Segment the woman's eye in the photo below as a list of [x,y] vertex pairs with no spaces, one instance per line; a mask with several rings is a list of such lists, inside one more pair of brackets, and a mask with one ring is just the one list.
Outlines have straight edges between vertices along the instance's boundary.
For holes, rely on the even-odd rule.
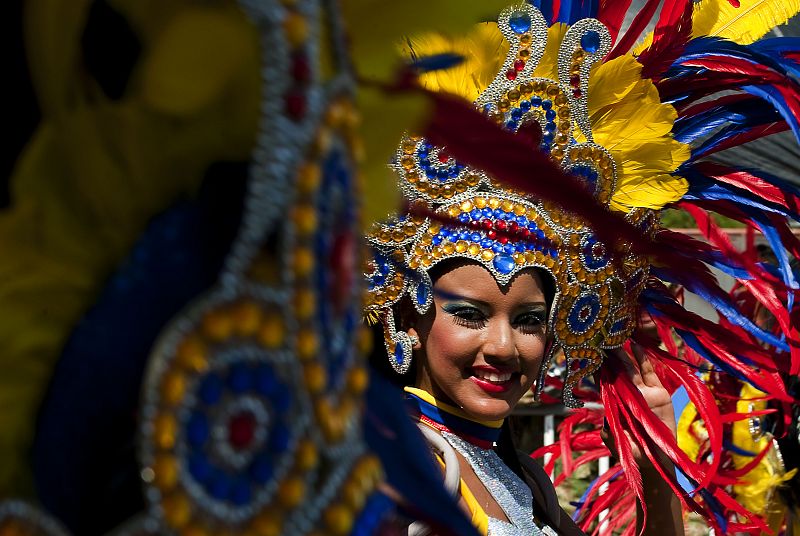
[[482,327],[486,320],[485,315],[478,309],[471,307],[458,307],[456,308],[445,308],[445,311],[451,314],[453,319],[456,324],[471,327]]
[[536,312],[531,312],[520,315],[515,321],[516,325],[528,328],[542,326],[546,321],[544,313]]

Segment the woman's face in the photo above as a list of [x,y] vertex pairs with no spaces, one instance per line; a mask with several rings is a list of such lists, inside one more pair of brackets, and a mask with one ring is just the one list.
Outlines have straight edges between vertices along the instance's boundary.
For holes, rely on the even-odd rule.
[[479,419],[501,419],[508,415],[525,392],[529,390],[538,374],[545,350],[546,340],[547,305],[540,276],[535,270],[523,270],[506,286],[500,286],[488,270],[476,263],[461,264],[445,273],[434,282],[434,305],[408,332],[419,337],[420,342],[415,347],[415,356],[420,362],[416,386],[428,391],[440,400],[462,408],[473,417]]

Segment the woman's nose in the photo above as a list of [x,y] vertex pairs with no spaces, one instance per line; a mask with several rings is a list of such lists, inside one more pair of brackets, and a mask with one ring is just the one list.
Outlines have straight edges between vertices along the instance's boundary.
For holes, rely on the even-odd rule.
[[516,357],[516,349],[513,334],[513,329],[509,321],[502,320],[491,321],[486,334],[486,338],[483,349],[484,356],[500,359],[510,359]]

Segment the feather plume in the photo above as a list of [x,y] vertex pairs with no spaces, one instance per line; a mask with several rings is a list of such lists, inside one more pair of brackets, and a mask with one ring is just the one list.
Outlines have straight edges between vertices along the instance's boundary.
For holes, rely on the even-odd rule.
[[800,11],[800,0],[741,0],[741,5],[736,7],[723,0],[703,0],[694,7],[693,24],[693,33],[694,37],[705,36],[716,36],[726,38],[741,44],[750,44],[758,40],[773,28],[783,24]]

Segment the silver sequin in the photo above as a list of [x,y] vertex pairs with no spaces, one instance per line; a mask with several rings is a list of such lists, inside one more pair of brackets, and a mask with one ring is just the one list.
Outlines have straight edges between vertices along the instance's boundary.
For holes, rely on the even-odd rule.
[[523,481],[505,465],[496,453],[490,449],[483,449],[470,443],[451,433],[443,432],[443,436],[453,448],[461,454],[473,469],[477,476],[506,515],[509,522],[489,517],[488,530],[488,536],[543,536],[543,532],[534,524],[533,507],[533,501],[531,491]]

